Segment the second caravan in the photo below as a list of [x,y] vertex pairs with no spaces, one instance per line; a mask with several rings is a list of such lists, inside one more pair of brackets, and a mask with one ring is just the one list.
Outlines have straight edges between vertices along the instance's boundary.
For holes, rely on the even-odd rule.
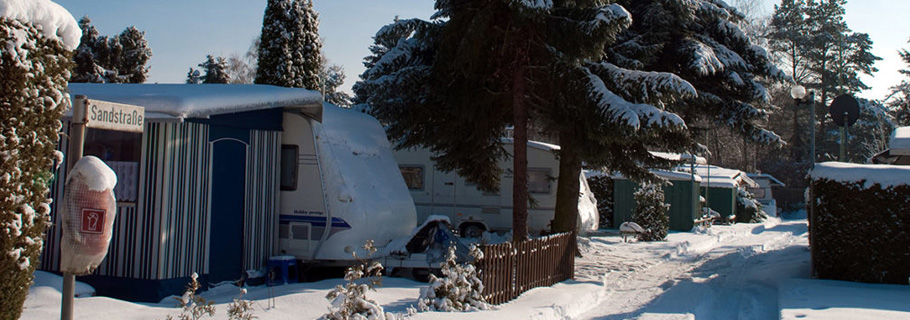
[[[512,229],[512,162],[508,160],[499,162],[503,172],[499,193],[488,193],[480,191],[475,186],[453,172],[445,172],[438,170],[431,159],[431,152],[425,149],[407,149],[395,151],[395,156],[417,209],[417,221],[423,221],[431,215],[441,215],[449,217],[453,227],[464,237],[478,237],[485,231],[506,231]],[[528,158],[529,192],[536,206],[529,207],[528,223],[529,231],[533,236],[550,229],[550,223],[554,216],[556,197],[556,180],[559,175],[559,161],[555,153],[560,146],[534,141],[528,141]],[[598,225],[598,214],[594,197],[583,175],[580,175],[579,218],[578,228],[581,233],[597,230]],[[512,154],[512,139],[503,139],[504,147],[508,153]]]

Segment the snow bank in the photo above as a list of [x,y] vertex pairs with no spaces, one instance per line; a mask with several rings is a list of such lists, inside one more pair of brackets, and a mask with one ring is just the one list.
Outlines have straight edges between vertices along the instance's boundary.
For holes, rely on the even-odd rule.
[[0,0],[0,17],[7,18],[33,24],[41,30],[46,38],[57,39],[64,43],[64,48],[71,51],[76,49],[79,45],[82,32],[73,16],[64,8],[58,4],[48,0]]
[[110,189],[113,190],[117,183],[117,177],[113,170],[108,167],[102,160],[94,156],[85,156],[78,161],[74,166],[71,173],[67,177],[67,183],[76,176],[82,176],[89,190],[98,192]]
[[319,92],[297,88],[287,88],[268,85],[212,84],[197,85],[189,84],[111,84],[69,83],[69,90],[74,95],[85,95],[90,99],[136,105],[145,107],[147,113],[159,113],[181,118],[205,117],[210,115],[240,112],[282,107],[313,105],[316,110],[323,99]]
[[779,300],[781,319],[826,319],[830,320],[883,319],[910,319],[910,288],[904,285],[868,284],[828,280],[792,279],[789,281],[781,283]]
[[333,216],[342,218],[351,225],[351,231],[334,234],[331,241],[326,241],[315,259],[350,259],[350,253],[346,253],[345,249],[359,248],[367,240],[373,240],[378,247],[386,246],[391,240],[408,235],[417,224],[416,208],[399,169],[384,131],[376,119],[366,114],[325,103],[324,108],[324,121],[314,126],[319,152],[319,160],[322,165],[327,207]]
[[837,162],[825,162],[816,164],[815,168],[810,172],[810,176],[813,180],[824,179],[850,184],[864,182],[864,188],[870,188],[877,184],[882,188],[886,188],[910,184],[910,166],[903,166],[876,164],[857,164]]

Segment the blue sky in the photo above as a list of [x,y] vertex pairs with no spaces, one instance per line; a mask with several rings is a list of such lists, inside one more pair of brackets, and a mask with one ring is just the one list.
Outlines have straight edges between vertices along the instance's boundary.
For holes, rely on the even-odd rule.
[[[203,61],[206,54],[227,56],[233,53],[245,53],[254,37],[259,34],[266,1],[262,0],[68,0],[53,0],[66,8],[78,19],[87,14],[102,35],[116,35],[131,24],[145,32],[153,51],[149,82],[183,83],[188,69]],[[347,76],[343,89],[348,91],[363,70],[362,58],[368,55],[371,38],[380,27],[391,22],[396,15],[405,18],[428,18],[433,12],[433,0],[313,0],[320,15],[320,33],[323,38],[323,51],[331,63],[343,65]],[[868,98],[882,98],[889,92],[888,88],[905,78],[896,71],[908,67],[900,61],[897,50],[910,47],[910,1],[876,0],[853,0],[848,2],[846,18],[848,24],[854,31],[869,33],[874,42],[873,53],[886,59],[875,64],[881,70],[873,77],[865,77],[864,82],[874,88],[859,95]],[[773,6],[780,0],[764,0],[767,13],[773,12]]]

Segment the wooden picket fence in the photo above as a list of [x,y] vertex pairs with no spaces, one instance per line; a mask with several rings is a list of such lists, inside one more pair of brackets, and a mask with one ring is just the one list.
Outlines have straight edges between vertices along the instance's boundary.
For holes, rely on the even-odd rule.
[[576,236],[573,232],[559,234],[515,244],[509,242],[495,245],[485,245],[481,247],[484,256],[477,264],[481,279],[484,286],[483,295],[488,303],[495,304],[501,304],[512,300],[524,292],[536,287],[549,286],[565,280],[574,278],[574,263],[576,247]]

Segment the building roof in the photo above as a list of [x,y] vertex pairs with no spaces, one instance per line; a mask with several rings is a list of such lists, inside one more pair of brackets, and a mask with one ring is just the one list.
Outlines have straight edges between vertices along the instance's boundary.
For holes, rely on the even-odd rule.
[[890,150],[890,155],[910,155],[910,126],[906,127],[899,127],[893,130],[892,134],[890,138],[889,146]]
[[[739,186],[759,187],[759,185],[747,176],[746,173],[736,169],[731,169],[708,165],[696,165],[695,170],[698,175],[702,176],[703,180],[702,184],[709,187],[726,188],[735,188]],[[683,170],[687,170],[688,166],[679,166]]]
[[764,178],[768,179],[771,183],[770,184],[771,186],[780,187],[786,187],[786,185],[778,179],[777,179],[771,175],[766,173],[748,173],[747,176],[754,180],[756,180],[760,178]]
[[141,106],[145,108],[148,120],[173,118],[180,120],[187,118],[204,118],[213,115],[277,108],[299,108],[301,112],[320,120],[322,116],[322,96],[320,92],[299,88],[289,88],[267,85],[237,84],[109,84],[69,83],[69,89],[72,99],[77,95],[85,95],[89,100],[93,99]]

